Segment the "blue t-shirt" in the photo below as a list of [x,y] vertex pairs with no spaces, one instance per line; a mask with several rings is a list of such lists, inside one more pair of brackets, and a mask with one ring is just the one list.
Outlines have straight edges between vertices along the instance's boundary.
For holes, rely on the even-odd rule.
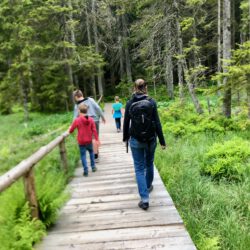
[[112,106],[112,107],[114,111],[113,118],[121,118],[122,117],[122,113],[121,110],[123,105],[121,104],[123,103],[118,102],[120,103],[114,103]]

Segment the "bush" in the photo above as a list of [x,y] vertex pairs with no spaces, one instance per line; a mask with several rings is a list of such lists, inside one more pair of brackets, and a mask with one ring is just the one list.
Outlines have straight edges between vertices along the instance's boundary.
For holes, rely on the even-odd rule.
[[10,249],[20,249],[31,250],[33,249],[32,245],[36,242],[40,240],[45,234],[45,227],[42,222],[36,219],[31,219],[30,212],[28,205],[26,202],[16,220],[15,221],[15,225],[13,229],[13,233],[15,241],[12,241],[10,245]]
[[227,141],[223,143],[216,143],[211,146],[206,154],[205,153],[204,163],[201,169],[201,174],[206,174],[211,176],[215,179],[219,179],[224,178],[228,180],[241,180],[244,174],[250,166],[250,143],[240,138],[234,138],[234,139]]

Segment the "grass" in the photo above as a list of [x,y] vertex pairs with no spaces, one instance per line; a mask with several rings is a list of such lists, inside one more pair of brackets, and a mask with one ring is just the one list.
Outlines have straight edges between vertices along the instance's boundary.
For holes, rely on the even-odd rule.
[[228,250],[245,250],[249,248],[250,244],[250,173],[246,172],[244,178],[241,182],[228,182],[227,180],[213,181],[211,177],[207,176],[201,175],[200,171],[204,156],[208,149],[216,142],[220,143],[238,136],[246,140],[250,140],[250,134],[248,130],[244,132],[228,132],[215,135],[211,133],[198,133],[177,138],[169,132],[166,136],[169,147],[165,152],[157,151],[156,158],[156,165],[164,182],[174,201],[177,208],[180,213],[191,236],[198,249],[203,250],[214,250],[219,249]]
[[[66,146],[68,158],[69,169],[69,173],[65,176],[60,163],[59,149],[56,148],[35,166],[35,175],[36,191],[40,209],[40,220],[31,220],[29,210],[24,197],[23,183],[22,179],[19,180],[9,188],[0,194],[0,249],[4,250],[8,249],[23,250],[33,249],[33,244],[38,241],[46,232],[46,228],[50,227],[56,220],[58,210],[67,199],[68,195],[64,190],[69,178],[72,176],[74,169],[79,158],[77,146],[74,136],[66,138]],[[22,114],[15,114],[7,116],[0,116],[0,174],[5,172],[30,155],[42,146],[46,144],[67,129],[71,123],[72,117],[71,113],[64,114],[44,115],[36,113],[31,113],[31,120],[27,123],[23,122]]]

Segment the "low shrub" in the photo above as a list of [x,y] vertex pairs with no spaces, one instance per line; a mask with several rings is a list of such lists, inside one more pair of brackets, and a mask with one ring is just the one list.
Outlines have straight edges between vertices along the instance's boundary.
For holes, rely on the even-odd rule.
[[240,138],[234,138],[230,140],[223,143],[216,143],[211,146],[205,155],[203,164],[201,168],[201,173],[212,176],[215,179],[221,179],[223,178],[229,180],[241,180],[243,176],[244,172],[246,172],[250,167],[250,143]]

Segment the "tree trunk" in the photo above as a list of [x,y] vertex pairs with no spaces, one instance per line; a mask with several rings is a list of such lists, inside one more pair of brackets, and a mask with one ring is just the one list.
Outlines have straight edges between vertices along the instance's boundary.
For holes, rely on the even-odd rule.
[[[227,61],[231,59],[231,9],[230,0],[224,0],[223,11],[223,73],[227,73],[227,66],[229,66],[229,62]],[[223,85],[225,89],[224,91],[223,104],[223,112],[226,117],[229,118],[231,117],[231,87],[229,82],[226,76],[225,76],[223,80]]]
[[[248,83],[246,89],[247,87],[247,98],[248,112],[248,119],[250,119],[250,83],[249,85]],[[250,72],[247,76],[248,82],[249,83],[250,81]]]
[[[91,46],[92,44],[92,42],[90,30],[89,15],[88,16],[87,6],[85,10],[86,20],[86,27],[87,31],[88,45]],[[97,98],[96,92],[96,88],[95,77],[94,75],[91,75],[91,86],[92,94],[95,99]]]
[[28,122],[29,118],[28,102],[28,96],[27,89],[25,85],[25,81],[22,73],[21,72],[20,79],[20,85],[22,96],[23,102],[24,114],[24,118],[25,122]]
[[178,58],[177,62],[178,68],[178,78],[179,94],[180,102],[183,103],[184,101],[184,88],[183,69],[183,43],[181,35],[181,31],[179,21],[179,15],[178,4],[177,0],[175,0],[174,3],[175,10],[176,14],[176,22],[177,40],[177,44]]
[[177,0],[175,0],[174,3],[174,5],[176,9],[177,14],[176,23],[177,30],[178,44],[179,57],[181,61],[181,63],[184,73],[188,88],[193,103],[198,114],[202,114],[203,112],[203,110],[195,93],[195,89],[193,84],[191,83],[189,78],[188,76],[189,74],[186,59],[184,58],[183,51],[183,43],[181,34],[181,30],[179,20],[179,13],[178,4]]
[[[217,40],[217,72],[220,73],[221,71],[221,0],[218,0],[218,17],[217,30],[218,34],[216,35],[218,35]],[[219,79],[217,82],[218,86],[222,85],[221,84],[221,82]]]
[[154,48],[154,38],[153,36],[151,43],[152,48],[151,52],[152,58],[151,66],[152,64],[152,69],[153,77],[152,75],[153,81],[154,94],[155,96],[157,95],[156,88],[156,82],[155,67],[155,63]]
[[123,44],[122,40],[122,36],[119,35],[118,37],[119,49],[119,56],[120,72],[120,77],[122,80],[124,73],[124,65],[123,61],[124,63],[123,56],[123,47],[122,42]]
[[122,27],[123,39],[126,39],[125,45],[123,42],[124,47],[126,63],[126,68],[127,80],[130,82],[132,82],[132,78],[131,65],[129,52],[129,48],[127,40],[127,24],[125,16],[125,14],[123,14],[121,18],[122,23]]
[[166,28],[167,39],[166,46],[166,69],[165,76],[166,80],[167,88],[168,95],[170,99],[174,99],[174,93],[173,76],[173,64],[172,59],[171,46],[172,48],[171,42],[171,38],[170,25],[169,22]]
[[[92,7],[93,23],[93,31],[94,35],[95,49],[96,53],[100,54],[99,53],[99,45],[98,38],[97,29],[96,14],[97,16],[96,9],[96,0],[92,0]],[[98,69],[97,75],[98,81],[98,87],[99,95],[103,95],[103,87],[102,76],[102,72],[99,66]]]

